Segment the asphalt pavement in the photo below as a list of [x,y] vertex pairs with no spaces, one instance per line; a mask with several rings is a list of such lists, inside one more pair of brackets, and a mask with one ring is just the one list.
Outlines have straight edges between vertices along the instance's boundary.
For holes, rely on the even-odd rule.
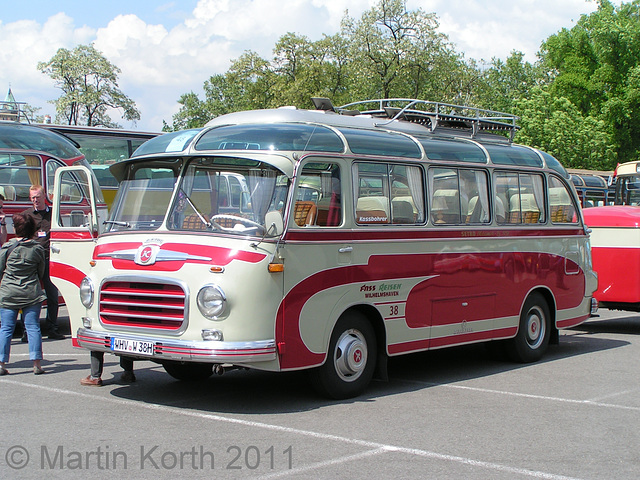
[[637,479],[640,475],[640,314],[602,310],[599,316],[576,328],[560,332],[560,345],[553,345],[540,363],[522,365],[492,356],[481,344],[421,353],[389,359],[389,382],[374,381],[364,396],[346,401],[329,401],[319,397],[309,385],[304,372],[280,373],[238,370],[197,383],[175,381],[160,366],[148,361],[135,363],[137,380],[133,385],[120,382],[117,356],[106,355],[104,387],[82,387],[78,381],[89,373],[89,352],[72,347],[71,340],[43,341],[45,375],[33,376],[27,345],[14,338],[8,375],[0,378],[0,478],[154,478],[341,478],[524,479]]

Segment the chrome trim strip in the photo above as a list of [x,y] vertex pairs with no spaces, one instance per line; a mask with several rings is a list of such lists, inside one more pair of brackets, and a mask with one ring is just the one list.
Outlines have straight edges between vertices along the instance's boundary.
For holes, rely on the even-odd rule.
[[77,341],[80,346],[92,350],[115,353],[121,353],[112,351],[109,346],[111,337],[115,337],[120,339],[152,342],[156,345],[153,355],[138,356],[137,358],[158,361],[166,360],[187,361],[194,361],[208,363],[229,363],[234,364],[251,363],[275,360],[277,357],[275,339],[246,342],[191,341],[184,341],[137,335],[119,334],[113,334],[105,332],[97,332],[80,327],[77,332]]

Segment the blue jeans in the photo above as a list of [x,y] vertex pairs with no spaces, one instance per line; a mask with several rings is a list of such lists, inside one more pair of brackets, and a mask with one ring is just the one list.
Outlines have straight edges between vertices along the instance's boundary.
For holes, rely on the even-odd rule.
[[[40,360],[43,358],[42,351],[42,341],[39,318],[42,304],[38,302],[37,304],[22,308],[23,316],[28,337],[29,353],[30,360]],[[16,324],[19,309],[14,309],[0,308],[0,362],[8,362],[10,353],[11,341]]]

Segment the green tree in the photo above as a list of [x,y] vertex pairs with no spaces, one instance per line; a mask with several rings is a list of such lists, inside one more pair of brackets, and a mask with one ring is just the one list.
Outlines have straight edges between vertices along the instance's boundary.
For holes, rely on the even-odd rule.
[[543,44],[541,51],[542,64],[553,80],[550,86],[550,93],[555,97],[564,97],[577,107],[582,114],[603,121],[611,136],[619,161],[626,161],[637,158],[640,153],[640,100],[638,83],[640,70],[640,0],[624,3],[617,7],[607,0],[599,0],[597,11],[589,15],[583,15],[572,30],[564,29],[548,38]]
[[108,114],[109,109],[121,110],[123,118],[134,121],[140,119],[140,113],[134,102],[119,89],[117,79],[120,69],[111,63],[92,45],[78,45],[73,51],[62,48],[47,62],[39,62],[37,66],[38,70],[52,78],[63,93],[58,99],[51,102],[56,106],[56,121],[73,125],[105,126],[117,127]]
[[567,168],[578,168],[598,170],[609,170],[615,168],[616,154],[611,136],[605,123],[602,119],[584,115],[569,99],[552,95],[547,88],[535,87],[530,91],[529,98],[518,100],[516,110],[520,117],[521,130],[516,134],[516,142],[542,149],[555,157]]
[[311,41],[307,37],[293,33],[283,34],[274,47],[272,61],[264,59],[253,52],[245,52],[225,74],[212,76],[204,85],[205,99],[201,100],[189,93],[180,97],[181,110],[174,116],[172,126],[165,124],[165,129],[173,129],[206,122],[203,117],[212,117],[226,112],[259,108],[272,108],[288,105],[304,108],[311,108],[311,96],[330,97],[336,106],[357,100],[396,97],[408,97],[462,103],[470,99],[479,79],[475,64],[465,62],[462,55],[457,54],[445,35],[438,32],[438,23],[434,14],[427,14],[421,10],[407,11],[405,0],[380,0],[378,4],[364,14],[357,22],[345,14],[338,34]]
[[468,96],[471,91],[468,74],[462,56],[456,53],[447,36],[438,31],[439,25],[435,14],[425,12],[421,9],[407,11],[405,0],[380,0],[378,4],[366,11],[358,21],[345,17],[342,28],[343,36],[349,39],[351,63],[348,89],[355,99],[398,97],[428,99],[452,102]]
[[497,58],[493,58],[489,67],[482,72],[480,81],[476,92],[478,104],[485,108],[509,113],[513,112],[519,100],[528,98],[529,94],[533,87],[541,85],[545,82],[539,67],[528,62],[524,61],[524,53],[513,50],[505,62]]

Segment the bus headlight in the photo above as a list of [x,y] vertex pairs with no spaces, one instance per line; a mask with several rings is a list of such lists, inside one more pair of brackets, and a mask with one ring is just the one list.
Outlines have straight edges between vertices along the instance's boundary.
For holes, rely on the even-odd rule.
[[210,319],[216,319],[222,315],[226,308],[226,298],[224,293],[221,288],[216,285],[206,285],[198,292],[197,299],[197,304],[199,309],[203,316]]
[[84,277],[81,282],[79,289],[79,293],[80,299],[83,305],[88,309],[92,307],[94,299],[94,290],[93,283],[89,277]]

